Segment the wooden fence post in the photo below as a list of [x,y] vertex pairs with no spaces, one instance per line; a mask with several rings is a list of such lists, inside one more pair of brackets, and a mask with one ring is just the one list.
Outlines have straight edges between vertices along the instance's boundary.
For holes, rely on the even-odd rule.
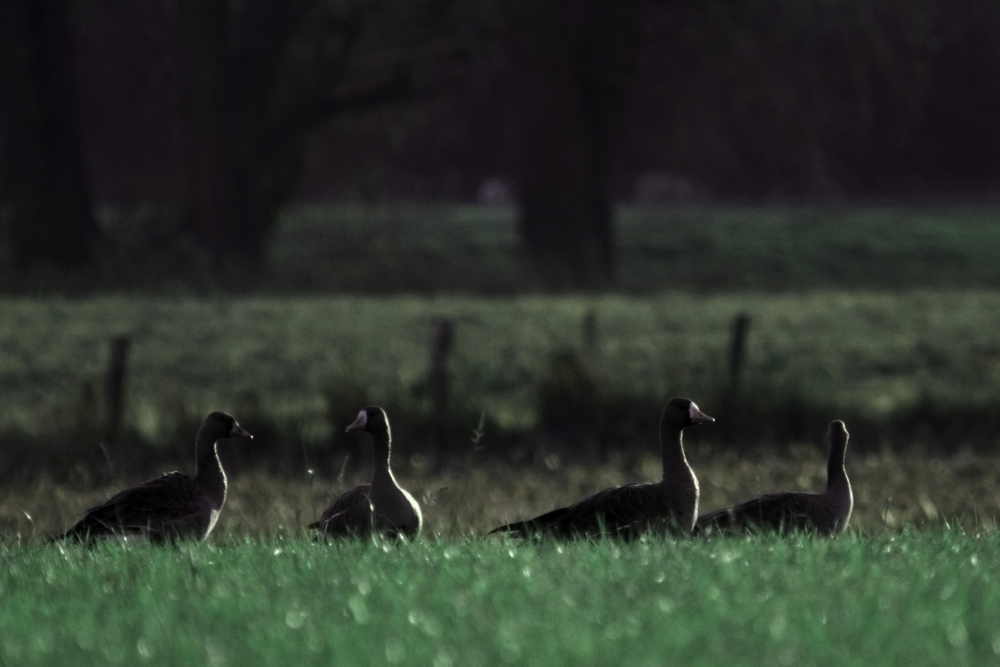
[[124,388],[126,376],[127,359],[130,342],[129,337],[124,335],[111,338],[108,363],[105,379],[105,441],[110,446],[114,444],[119,434],[124,407]]
[[728,444],[739,429],[739,417],[741,382],[746,356],[747,341],[751,319],[746,313],[738,313],[733,319],[730,328],[728,382],[723,406],[725,422],[723,429],[725,440]]
[[594,309],[589,309],[582,320],[582,339],[584,351],[590,353],[595,351],[597,344],[597,317]]
[[451,322],[445,317],[437,317],[432,321],[431,330],[430,355],[430,367],[428,372],[429,392],[431,398],[433,415],[435,420],[444,418],[448,409],[450,387],[447,366],[447,361],[453,346],[454,328]]

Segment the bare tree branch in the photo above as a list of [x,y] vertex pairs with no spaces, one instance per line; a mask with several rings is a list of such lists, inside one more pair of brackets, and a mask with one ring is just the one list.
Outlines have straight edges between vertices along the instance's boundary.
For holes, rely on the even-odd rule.
[[470,23],[477,14],[467,7],[495,0],[270,0],[178,0],[187,87],[185,96],[189,205],[186,225],[196,237],[219,253],[236,253],[254,261],[261,256],[265,236],[301,171],[306,137],[320,124],[334,117],[424,99],[458,85],[476,49],[477,30]]

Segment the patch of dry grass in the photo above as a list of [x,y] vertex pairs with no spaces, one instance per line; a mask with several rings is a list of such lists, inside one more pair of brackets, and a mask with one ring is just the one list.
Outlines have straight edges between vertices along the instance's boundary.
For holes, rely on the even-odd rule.
[[[591,466],[565,463],[551,454],[534,465],[516,466],[491,460],[475,461],[462,469],[457,465],[438,473],[420,462],[399,461],[397,479],[423,504],[426,535],[482,533],[507,521],[526,518],[573,501],[602,488],[637,481],[653,481],[659,476],[659,460],[649,453],[638,460],[619,460]],[[907,525],[922,527],[949,522],[971,527],[992,528],[1000,517],[1000,455],[961,453],[947,457],[885,453],[849,454],[848,465],[855,496],[855,509],[850,528],[867,532],[895,530]],[[692,437],[688,454],[701,483],[701,510],[707,511],[774,490],[821,490],[825,483],[825,454],[817,447],[798,445],[778,453],[759,450],[744,453],[712,448],[700,451]],[[254,472],[231,476],[227,504],[214,540],[247,535],[295,533],[318,516],[327,503],[344,489],[366,481],[364,472],[339,481],[323,477],[290,479]],[[0,491],[0,531],[5,537],[50,535],[70,525],[84,508],[101,501],[133,479],[95,488],[50,483],[43,477],[33,482],[8,483]]]

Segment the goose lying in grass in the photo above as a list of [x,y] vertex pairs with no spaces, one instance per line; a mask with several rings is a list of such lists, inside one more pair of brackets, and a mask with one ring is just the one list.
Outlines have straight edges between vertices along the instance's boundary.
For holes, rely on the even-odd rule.
[[660,482],[634,484],[603,490],[569,507],[557,509],[533,519],[499,527],[490,533],[504,533],[517,537],[529,537],[535,535],[549,535],[560,538],[609,536],[631,538],[651,529],[662,529],[686,534],[691,532],[697,515],[699,492],[698,482],[685,457],[681,435],[685,428],[715,420],[700,411],[689,399],[676,398],[669,401],[663,411],[659,426],[659,434],[663,463],[663,478]]
[[778,492],[761,496],[737,505],[710,513],[698,519],[695,532],[699,534],[710,534],[715,531],[733,534],[743,534],[749,531],[764,530],[783,532],[797,530],[811,531],[827,536],[839,534],[847,526],[853,507],[853,495],[845,467],[845,457],[849,435],[843,422],[837,420],[830,423],[828,429],[829,452],[827,489],[821,493]]
[[229,437],[252,438],[231,416],[221,412],[212,412],[205,420],[198,432],[195,445],[196,469],[194,477],[178,472],[171,472],[122,491],[102,504],[87,510],[84,516],[72,527],[56,539],[90,540],[101,537],[143,536],[154,542],[172,541],[180,538],[202,540],[213,530],[226,498],[226,477],[217,453],[217,441]]
[[371,434],[375,452],[374,469],[371,483],[357,486],[338,497],[323,513],[319,521],[312,524],[308,527],[317,531],[317,537],[366,537],[376,533],[388,537],[403,537],[412,538],[418,535],[422,524],[422,515],[418,504],[412,496],[398,485],[390,469],[391,432],[386,414],[381,407],[370,406],[361,410],[356,420],[345,431],[361,430]]

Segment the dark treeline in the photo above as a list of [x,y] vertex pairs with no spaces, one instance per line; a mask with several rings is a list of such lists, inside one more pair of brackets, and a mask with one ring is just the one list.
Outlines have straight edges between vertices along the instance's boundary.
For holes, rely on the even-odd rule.
[[518,206],[524,254],[552,286],[600,286],[615,282],[612,201],[635,196],[645,200],[959,197],[993,195],[1000,172],[1000,135],[993,127],[1000,105],[1000,4],[989,0],[676,0],[653,2],[487,0],[195,1],[141,3],[11,0],[0,11],[0,187],[5,253],[18,264],[86,265],[106,240],[94,220],[95,205],[143,206],[150,248],[186,238],[220,265],[258,266],[281,207],[296,199],[474,199],[492,177],[502,201],[505,183]]
[[[838,194],[906,196],[931,190],[943,195],[990,192],[1000,174],[1000,134],[993,127],[1000,108],[1000,5],[984,0],[890,2],[761,0],[656,3],[646,9],[634,98],[621,151],[617,194],[629,198],[640,171],[666,171],[690,178],[710,197],[757,197]],[[504,52],[493,52],[455,89],[411,107],[371,113],[319,129],[308,149],[308,161],[298,197],[417,198],[473,200],[483,179],[515,171],[508,103],[510,66]],[[163,10],[153,3],[119,5],[94,14],[78,39],[87,144],[96,195],[101,201],[134,202],[175,198],[184,171],[181,161],[176,57]]]
[[999,136],[993,122],[1000,105],[1000,81],[993,75],[1000,60],[1000,4],[987,0],[931,0],[868,2],[861,0],[723,0],[700,3],[674,3],[649,29],[659,37],[649,40],[641,78],[652,83],[640,88],[639,113],[659,112],[635,127],[636,162],[645,166],[667,166],[704,183],[709,193],[721,196],[887,196],[892,197],[973,195],[995,190],[1000,168]]

